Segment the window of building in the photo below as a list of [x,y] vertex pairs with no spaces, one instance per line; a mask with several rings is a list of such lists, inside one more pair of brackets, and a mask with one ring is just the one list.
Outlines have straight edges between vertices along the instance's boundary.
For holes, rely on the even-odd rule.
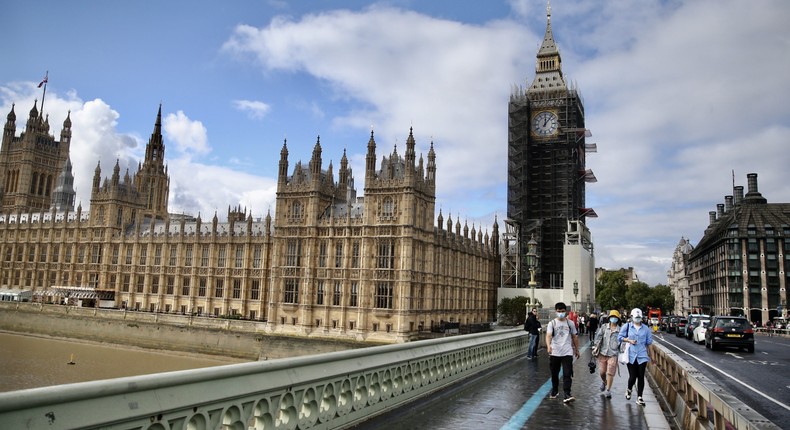
[[218,253],[217,266],[221,268],[227,267],[226,266],[226,246],[221,244],[218,248]]
[[182,289],[181,294],[187,298],[190,294],[190,278],[186,277],[182,279]]
[[253,249],[253,268],[261,268],[262,258],[262,246],[260,245],[255,245]]
[[193,253],[194,245],[192,244],[186,244],[185,247],[185,256],[184,265],[187,267],[191,267],[193,263]]
[[169,265],[172,266],[176,266],[177,262],[177,246],[176,244],[173,244],[169,245]]
[[160,277],[156,276],[152,278],[151,291],[152,294],[158,294],[159,286],[159,278]]
[[45,245],[43,245],[40,250],[39,257],[39,262],[43,263],[47,261],[47,246]]
[[232,295],[233,299],[240,299],[241,297],[241,280],[239,279],[234,279],[233,282],[233,286]]
[[155,266],[159,266],[161,265],[162,251],[162,244],[157,244],[155,245],[154,264]]
[[242,268],[243,266],[243,256],[244,252],[243,245],[236,245],[235,250],[235,260],[234,267],[237,268]]
[[319,257],[318,266],[322,268],[326,267],[327,251],[327,241],[323,240],[319,243]]
[[298,201],[294,201],[291,206],[291,217],[294,219],[301,219],[302,217],[302,206],[300,202]]
[[79,245],[78,248],[78,255],[77,262],[80,263],[84,263],[85,261],[86,246],[84,245]]
[[340,281],[336,281],[334,286],[333,299],[333,306],[338,306],[341,304],[341,300],[342,290],[341,283]]
[[209,264],[209,260],[210,250],[208,245],[203,245],[201,249],[201,267],[207,267]]
[[376,285],[375,302],[375,307],[382,309],[392,309],[393,293],[393,288],[390,282],[383,281],[379,281]]
[[322,280],[318,280],[317,283],[316,300],[316,304],[319,305],[323,305],[324,303],[324,293],[325,295],[324,281]]
[[32,263],[35,262],[35,250],[36,250],[34,245],[30,245],[28,251],[28,262]]
[[285,266],[294,267],[299,267],[301,262],[301,239],[288,239],[286,246],[286,259]]
[[351,267],[354,268],[359,268],[360,266],[360,241],[356,241],[352,243],[352,256]]
[[215,288],[215,292],[214,297],[218,298],[222,298],[223,296],[224,284],[224,280],[222,279],[216,279]]
[[392,198],[391,197],[387,197],[383,199],[382,208],[382,217],[393,217],[394,213],[394,203]]
[[250,310],[249,313],[249,319],[252,320],[256,320],[257,316],[257,312],[254,310]]
[[131,279],[130,280],[130,275],[126,274],[124,275],[123,276],[122,287],[122,291],[125,292],[129,292]]
[[[92,244],[91,259],[91,263],[96,264],[101,264],[102,262],[102,245],[98,244],[94,244],[93,246]],[[42,253],[46,254],[46,249],[44,249]]]
[[167,276],[166,281],[167,281],[166,288],[166,294],[169,295],[173,295],[174,293],[175,276]]
[[144,275],[138,275],[137,277],[136,288],[136,292],[139,293],[143,293],[144,291],[144,279],[145,281]]
[[350,299],[349,306],[353,307],[357,307],[358,305],[358,285],[356,281],[353,281],[351,284]]
[[298,303],[298,279],[292,278],[286,278],[285,281],[284,297],[283,301],[286,303],[290,303],[294,304]]
[[205,277],[201,277],[200,279],[199,277],[199,283],[198,296],[200,297],[204,297],[206,296],[206,292],[207,280]]
[[127,265],[131,265],[132,263],[133,249],[133,245],[128,243],[125,247],[125,264]]
[[98,273],[93,273],[89,274],[89,286],[94,289],[98,287],[99,281],[99,277]]
[[139,265],[144,267],[147,263],[147,245],[145,244],[140,244],[140,248]]
[[336,242],[335,251],[335,267],[337,268],[341,268],[342,266],[343,248],[343,244],[340,240]]
[[253,300],[259,300],[260,298],[260,281],[256,279],[257,280],[252,280],[251,284],[250,293],[250,299]]
[[377,268],[382,269],[395,269],[395,245],[394,240],[390,239],[380,239],[378,245]]

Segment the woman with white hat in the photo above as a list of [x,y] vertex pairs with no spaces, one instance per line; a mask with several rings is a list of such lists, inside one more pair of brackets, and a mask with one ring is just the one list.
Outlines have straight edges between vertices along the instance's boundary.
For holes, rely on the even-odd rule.
[[623,326],[618,337],[619,342],[627,342],[631,344],[629,351],[629,360],[627,366],[629,374],[628,385],[625,397],[630,401],[632,394],[632,389],[635,382],[637,385],[637,397],[636,404],[644,406],[645,404],[643,398],[644,382],[646,367],[649,360],[647,347],[652,344],[652,332],[646,325],[642,324],[643,315],[641,309],[635,307],[631,312],[631,316],[632,322]]

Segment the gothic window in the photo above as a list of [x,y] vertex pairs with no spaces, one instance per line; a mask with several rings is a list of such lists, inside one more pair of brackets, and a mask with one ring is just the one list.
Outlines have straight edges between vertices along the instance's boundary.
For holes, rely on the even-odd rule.
[[260,245],[255,245],[253,251],[253,268],[261,268],[262,258],[262,246]]
[[341,297],[342,291],[341,282],[337,281],[336,280],[334,288],[333,301],[333,306],[339,306],[341,303]]
[[201,277],[200,279],[199,277],[199,283],[198,296],[201,297],[205,297],[206,295],[207,280],[205,277]]
[[210,250],[208,245],[202,245],[201,256],[201,267],[207,267],[209,263],[209,252]]
[[139,265],[144,267],[147,263],[147,245],[141,243],[140,248]]
[[[258,280],[252,280],[252,282],[250,292],[250,299],[253,300],[259,300],[260,296],[260,281]],[[254,316],[250,318],[254,319]]]
[[116,244],[112,245],[112,251],[111,264],[118,264],[120,251],[120,246],[121,245]]
[[123,212],[122,208],[118,208],[117,213],[116,222],[116,226],[121,226],[123,217],[122,219]]
[[394,240],[390,239],[380,239],[378,246],[377,265],[376,267],[380,269],[395,269],[395,245]]
[[78,263],[84,263],[85,261],[85,256],[86,246],[84,245],[82,245],[78,247]]
[[324,286],[324,282],[323,280],[319,280],[317,285],[316,302],[317,305],[323,305],[325,290]]
[[297,201],[294,201],[291,206],[291,218],[294,219],[301,219],[303,215],[303,210],[301,202]]
[[218,253],[217,266],[222,268],[227,266],[226,265],[226,246],[224,245],[220,245],[218,251]]
[[286,244],[286,259],[285,266],[294,267],[300,267],[301,249],[301,239],[289,239]]
[[32,263],[33,262],[35,261],[35,246],[31,245],[29,246],[28,255],[28,262]]
[[285,281],[284,297],[283,301],[286,303],[297,304],[298,302],[298,279],[294,278],[286,278]]
[[124,292],[129,292],[130,284],[131,280],[130,279],[130,275],[126,274],[127,275],[123,275],[123,279],[122,290]]
[[240,299],[241,297],[241,280],[239,279],[234,279],[233,282],[233,286],[232,295],[233,299]]
[[327,241],[323,240],[319,243],[319,259],[318,266],[324,268],[322,267],[326,267],[327,249]]
[[41,247],[39,258],[39,262],[43,263],[46,262],[47,258],[47,246],[45,245]]
[[223,298],[224,280],[222,279],[216,279],[215,288],[215,292],[214,297],[217,298]]
[[[91,263],[96,264],[101,264],[102,262],[102,246],[99,244],[95,244],[92,246],[91,257]],[[44,253],[46,253],[46,250],[44,250]]]
[[243,245],[237,245],[235,249],[235,268],[242,268],[243,266],[243,254],[244,252]]
[[190,278],[186,277],[182,279],[182,293],[181,291],[182,296],[188,297],[190,294]]
[[136,293],[143,293],[144,289],[144,276],[141,275],[137,277]]
[[192,267],[193,257],[193,251],[194,245],[192,244],[186,244],[185,247],[185,258],[184,265],[188,267]]
[[352,245],[352,256],[351,267],[354,268],[358,268],[360,267],[359,262],[360,264],[360,243],[359,241],[355,241]]
[[161,266],[162,250],[163,245],[161,244],[157,244],[155,245],[154,264],[156,266]]
[[170,295],[174,295],[174,291],[175,277],[173,276],[168,276],[167,279],[166,290],[166,294]]
[[393,301],[393,287],[391,282],[385,281],[379,281],[376,285],[375,304],[375,308],[384,309],[392,309]]
[[335,267],[337,268],[341,268],[342,266],[343,248],[343,244],[340,240],[336,243],[335,256]]
[[358,305],[358,285],[356,281],[355,281],[351,283],[350,300],[349,306],[353,307],[357,307]]
[[382,214],[381,212],[382,217],[390,217],[394,216],[394,203],[392,198],[391,197],[387,197],[383,200],[382,207]]

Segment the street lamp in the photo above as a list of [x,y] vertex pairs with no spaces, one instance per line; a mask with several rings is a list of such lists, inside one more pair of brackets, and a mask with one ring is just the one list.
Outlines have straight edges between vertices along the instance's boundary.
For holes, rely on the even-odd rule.
[[578,302],[578,291],[579,293],[578,281],[575,280],[573,283],[573,291],[575,299],[574,306],[574,310],[577,314],[578,312],[578,308],[577,310],[576,305]]
[[529,285],[531,289],[531,300],[530,305],[534,307],[535,305],[535,288],[536,284],[535,277],[535,273],[538,261],[537,248],[538,243],[535,239],[533,234],[527,244],[527,263],[530,274],[530,278]]

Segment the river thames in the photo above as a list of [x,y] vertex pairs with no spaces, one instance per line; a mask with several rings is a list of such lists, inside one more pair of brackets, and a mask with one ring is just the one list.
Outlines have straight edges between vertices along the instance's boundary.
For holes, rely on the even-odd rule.
[[[33,336],[0,331],[0,364],[3,374],[0,378],[0,392],[64,384],[189,369],[217,366],[244,362],[244,360],[200,355],[188,355],[172,352],[159,352],[133,347],[87,342],[79,340]],[[68,364],[71,360],[75,364]]]

